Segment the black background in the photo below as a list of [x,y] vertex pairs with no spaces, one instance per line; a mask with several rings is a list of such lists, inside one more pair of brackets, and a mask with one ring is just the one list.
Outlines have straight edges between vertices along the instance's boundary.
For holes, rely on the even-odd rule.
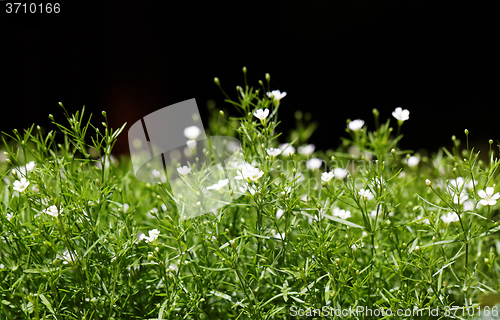
[[[247,66],[250,83],[256,85],[266,72],[271,74],[272,88],[289,93],[282,101],[280,117],[284,133],[294,125],[294,110],[308,110],[320,126],[309,141],[324,149],[337,146],[344,132],[346,118],[366,120],[369,128],[373,129],[372,108],[377,107],[385,120],[397,106],[410,109],[410,120],[404,124],[402,147],[412,149],[426,148],[432,151],[451,144],[450,135],[455,134],[463,140],[465,127],[470,130],[472,143],[483,148],[489,138],[499,139],[498,84],[498,31],[493,4],[489,7],[483,2],[358,0],[324,1],[234,2],[230,4],[186,2],[181,6],[173,2],[76,1],[62,2],[60,14],[5,14],[4,2],[0,2],[1,11],[0,128],[4,132],[29,127],[33,122],[54,130],[47,117],[50,112],[60,121],[64,117],[57,102],[62,102],[69,111],[74,112],[83,106],[101,121],[100,111],[106,110],[114,128],[126,121],[129,125],[155,110],[194,97],[206,123],[206,101],[212,99],[227,109],[222,95],[213,82],[214,77],[220,77],[223,88],[234,97],[236,84],[243,85],[242,67]],[[124,131],[115,151],[128,154],[128,142]]]

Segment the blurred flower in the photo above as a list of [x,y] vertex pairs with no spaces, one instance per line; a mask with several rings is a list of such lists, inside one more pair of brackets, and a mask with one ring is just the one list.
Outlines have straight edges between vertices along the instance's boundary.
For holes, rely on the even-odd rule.
[[149,231],[149,237],[145,236],[144,238],[146,242],[151,242],[155,241],[160,233],[160,231],[156,229],[153,229]]
[[59,213],[62,213],[63,210],[61,208],[60,210],[54,205],[51,206],[43,210],[43,211],[41,212],[49,215],[53,217],[58,217]]
[[348,128],[353,131],[358,131],[363,127],[364,123],[364,121],[359,119],[355,120],[353,120],[348,124]]
[[373,199],[374,197],[370,190],[360,189],[359,194],[363,199],[365,201],[369,201]]
[[401,121],[405,121],[409,119],[409,111],[406,109],[403,110],[401,107],[399,107],[395,109],[396,110],[392,112],[392,114],[397,120]]
[[267,154],[274,157],[279,155],[279,154],[283,151],[277,148],[268,148],[270,149],[266,149]]
[[286,144],[282,144],[278,147],[281,149],[283,157],[284,156],[290,156],[291,153],[295,153],[295,151],[296,151],[294,147],[288,143],[284,143]]
[[334,173],[332,172],[323,172],[321,176],[321,180],[325,182],[329,182],[334,176]]
[[297,148],[298,153],[302,154],[303,155],[309,155],[313,153],[315,149],[315,145],[313,144],[309,144],[307,145],[301,146]]
[[306,164],[307,169],[311,170],[315,170],[320,168],[322,164],[322,160],[321,160],[317,158],[312,158],[307,161]]
[[227,179],[222,179],[224,180],[219,180],[218,183],[215,184],[206,188],[208,190],[214,189],[215,190],[219,190],[228,184],[229,180]]
[[351,215],[350,211],[345,210],[338,207],[334,207],[333,210],[333,216],[334,216],[338,217],[342,219],[346,219],[351,217]]
[[409,167],[414,167],[418,166],[420,160],[419,158],[415,156],[411,156],[406,162]]
[[348,170],[347,169],[339,168],[335,168],[334,171],[334,177],[337,179],[343,179],[347,176],[348,172]]
[[22,192],[28,187],[30,183],[26,178],[23,177],[19,180],[21,181],[17,180],[14,182],[14,186],[13,189],[17,191]]
[[186,175],[190,173],[192,169],[187,166],[183,166],[178,168],[177,169],[178,173],[182,175]]
[[265,120],[269,114],[269,110],[266,108],[265,110],[259,109],[254,112],[253,115],[262,121],[263,120]]
[[450,224],[448,223],[459,221],[459,216],[454,212],[449,212],[446,214],[441,216],[441,218],[445,224]]
[[284,214],[284,210],[280,208],[278,208],[276,212],[276,220],[280,219],[283,215]]
[[10,221],[11,220],[13,216],[13,212],[8,213],[6,214],[6,218]]
[[155,178],[159,178],[160,176],[160,171],[159,171],[155,169],[156,170],[152,170],[152,173]]
[[194,140],[201,134],[201,130],[196,126],[189,126],[184,129],[184,136],[188,138],[190,140]]
[[126,213],[127,213],[127,212],[129,208],[130,207],[128,203],[124,203],[123,206],[123,212]]
[[468,199],[468,195],[464,192],[461,192],[460,195],[454,194],[453,195],[453,202],[456,204],[461,203],[459,204],[464,204],[464,202]]
[[[417,218],[417,220],[421,220],[420,223],[423,223],[427,225],[430,225],[430,221],[426,218],[424,220],[423,218],[423,216],[421,215],[419,215],[415,218]],[[423,219],[423,220],[422,220],[420,219]]]
[[478,195],[483,199],[478,202],[482,205],[495,205],[497,201],[500,197],[500,193],[496,192],[498,193],[493,194],[494,192],[494,188],[492,187],[486,187],[486,193],[483,189],[478,191]]

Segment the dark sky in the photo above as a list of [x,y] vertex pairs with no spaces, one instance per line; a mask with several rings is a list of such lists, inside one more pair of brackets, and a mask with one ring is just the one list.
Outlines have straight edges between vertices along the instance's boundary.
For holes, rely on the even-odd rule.
[[[280,115],[285,133],[292,124],[294,110],[308,110],[320,126],[309,141],[324,149],[337,145],[344,132],[346,118],[362,118],[373,129],[371,109],[375,107],[380,110],[382,119],[388,118],[395,107],[410,109],[410,119],[403,128],[405,138],[401,146],[410,149],[427,148],[433,150],[450,143],[452,133],[462,138],[464,128],[470,129],[472,140],[500,139],[499,121],[497,25],[494,8],[480,2],[434,1],[345,0],[341,1],[283,1],[270,3],[244,2],[227,6],[213,2],[202,4],[188,2],[182,6],[143,1],[128,2],[86,1],[62,2],[60,14],[6,14],[1,1],[0,79],[2,112],[0,127],[2,131],[25,128],[34,123],[53,129],[47,117],[50,112],[61,120],[60,100],[71,112],[84,106],[100,119],[100,110],[106,110],[115,128],[125,122],[131,124],[151,112],[180,101],[196,97],[204,122],[206,118],[206,100],[213,99],[223,107],[223,96],[213,82],[215,76],[219,77],[226,91],[235,95],[235,86],[243,83],[241,68],[247,65],[250,83],[256,84],[268,71],[272,78],[272,88],[287,92]],[[119,140],[117,152],[129,152],[125,131]]]

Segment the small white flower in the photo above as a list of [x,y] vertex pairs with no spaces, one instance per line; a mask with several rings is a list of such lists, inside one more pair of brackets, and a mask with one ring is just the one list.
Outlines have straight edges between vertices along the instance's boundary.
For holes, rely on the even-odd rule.
[[219,180],[218,183],[215,184],[206,188],[208,190],[214,189],[215,190],[220,190],[225,186],[228,184],[229,180],[227,179],[222,179],[224,180]]
[[149,231],[149,237],[146,237],[144,238],[146,242],[151,242],[155,241],[160,233],[160,231],[156,229],[154,229]]
[[59,214],[62,213],[63,209],[58,210],[57,206],[53,205],[51,206],[41,212],[47,214],[53,217],[58,217]]
[[201,134],[201,130],[196,126],[189,126],[184,129],[184,136],[188,138],[190,140],[194,140]]
[[8,213],[6,214],[6,218],[10,221],[11,220],[13,216],[13,212]]
[[268,148],[270,149],[266,149],[267,154],[274,157],[279,155],[279,154],[283,151],[277,148]]
[[400,121],[405,121],[409,119],[409,111],[406,109],[403,110],[401,107],[397,107],[392,113],[393,117]]
[[196,148],[197,144],[197,141],[195,140],[188,140],[186,143],[187,147],[191,150]]
[[35,184],[32,188],[32,191],[35,193],[39,193],[39,191],[40,191],[38,186],[36,185]]
[[500,197],[500,193],[496,192],[498,193],[493,194],[494,192],[494,188],[492,187],[486,187],[486,193],[483,189],[478,191],[478,195],[483,199],[478,202],[482,205],[495,205],[497,201]]
[[415,156],[412,156],[406,161],[408,166],[413,168],[414,167],[418,166],[418,165],[420,161],[420,159],[419,158]]
[[278,147],[281,149],[283,157],[284,156],[290,156],[291,153],[295,153],[295,151],[296,151],[294,147],[288,143],[284,143],[286,144],[282,144]]
[[454,212],[449,212],[446,214],[441,216],[441,218],[445,224],[450,224],[448,223],[459,221],[459,216]]
[[335,168],[334,171],[334,176],[335,178],[340,180],[345,178],[347,176],[348,172],[348,170],[347,169],[339,168]]
[[[430,225],[430,221],[426,218],[424,220],[423,218],[423,216],[422,215],[418,215],[417,217],[417,221],[418,219],[419,221],[420,219],[421,221],[418,222],[423,223],[426,225]],[[423,219],[422,221],[421,219]]]
[[126,213],[127,213],[127,212],[129,208],[130,207],[128,203],[124,203],[123,206],[123,212]]
[[[463,202],[463,207],[464,211],[470,211],[474,210],[474,205],[473,201],[469,200]],[[478,208],[480,206],[479,202],[478,204]]]
[[173,264],[170,264],[168,269],[170,269],[168,270],[172,273],[177,273],[178,269],[177,265]]
[[364,123],[364,121],[359,119],[355,120],[353,120],[348,124],[348,128],[353,131],[358,131],[363,127]]
[[258,181],[259,178],[263,176],[264,172],[260,169],[256,168],[249,164],[245,164],[238,167],[238,176],[235,177],[236,180],[246,180],[247,182],[254,181]]
[[431,180],[427,179],[425,180],[426,186],[430,187],[432,184]]
[[310,158],[306,163],[306,165],[307,169],[311,170],[315,170],[320,168],[322,164],[322,160],[321,160],[317,158]]
[[360,189],[359,194],[363,199],[365,201],[369,201],[373,199],[374,197],[372,193],[371,193],[369,189],[365,190],[366,189]]
[[273,98],[273,101],[275,105],[283,98],[288,94],[286,92],[282,92],[282,93],[278,90],[273,90],[272,92],[268,92],[266,93],[269,98]]
[[71,255],[67,249],[66,251],[64,251],[62,255],[59,255],[59,258],[64,261],[61,262],[64,264],[68,264],[69,262],[73,262],[72,256]]
[[191,168],[188,167],[188,166],[185,166],[177,168],[178,173],[182,175],[186,175],[190,173],[191,172]]
[[303,155],[310,155],[314,152],[315,148],[315,145],[313,144],[309,144],[307,145],[301,146],[297,148],[298,153],[302,154]]
[[30,161],[30,162],[26,164],[26,171],[28,172],[32,171],[35,167],[36,165],[34,161]]
[[276,220],[280,219],[283,215],[284,214],[284,210],[280,208],[278,208],[276,214]]
[[273,236],[273,237],[279,240],[280,240],[284,241],[285,239],[285,233],[283,232],[279,233],[279,232],[277,233],[274,229],[272,230]]
[[464,192],[461,192],[460,195],[453,194],[453,202],[456,204],[461,203],[459,204],[463,204],[468,198],[468,195]]
[[266,119],[269,114],[269,110],[267,108],[263,110],[261,109],[256,110],[253,114],[256,117],[261,120],[261,121]]
[[321,176],[321,180],[325,182],[329,182],[334,176],[334,173],[332,172],[323,172]]
[[17,191],[22,192],[28,187],[30,183],[26,178],[23,177],[19,180],[21,181],[17,180],[14,182],[14,186],[13,189]]
[[243,193],[249,192],[251,195],[255,195],[256,191],[260,191],[257,189],[257,190],[253,188],[249,185],[248,184],[244,186],[239,188],[239,190]]
[[155,169],[156,170],[152,170],[152,173],[155,178],[159,178],[160,176],[160,171],[159,171]]
[[138,242],[139,242],[148,238],[144,233],[140,233],[138,237],[137,243]]
[[350,211],[338,208],[339,207],[334,207],[333,210],[333,216],[334,216],[338,217],[342,219],[346,219],[351,217],[351,215]]

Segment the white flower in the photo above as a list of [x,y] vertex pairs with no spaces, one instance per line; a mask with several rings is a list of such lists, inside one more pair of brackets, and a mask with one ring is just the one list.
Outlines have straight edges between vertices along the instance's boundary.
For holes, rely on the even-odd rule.
[[206,188],[208,190],[212,189],[217,190],[219,190],[228,184],[229,180],[227,179],[222,179],[224,180],[219,180],[218,183],[215,184]]
[[195,140],[201,133],[201,130],[196,126],[189,126],[184,129],[184,136],[191,140]]
[[409,119],[409,111],[406,109],[403,110],[401,107],[399,107],[395,109],[396,110],[392,112],[392,114],[397,120],[401,121],[405,121]]
[[[463,202],[463,207],[464,211],[470,211],[474,210],[474,205],[473,201],[469,200]],[[478,202],[477,207],[481,206],[480,205]]]
[[348,172],[348,170],[347,169],[339,168],[335,168],[334,171],[334,177],[337,179],[343,179],[347,176]]
[[187,147],[190,149],[194,149],[196,148],[197,144],[196,140],[188,140],[186,143]]
[[149,231],[149,237],[145,236],[145,238],[144,238],[146,242],[151,242],[155,241],[160,233],[160,231],[156,229],[154,229]]
[[256,110],[253,114],[256,117],[261,120],[265,120],[269,114],[269,110],[267,108],[263,110],[261,109]]
[[22,192],[28,187],[30,183],[26,178],[23,177],[19,180],[21,181],[17,180],[14,182],[14,186],[13,189],[17,191]]
[[432,184],[431,180],[427,179],[425,180],[426,186],[430,187]]
[[13,212],[8,213],[6,214],[6,218],[10,221],[11,220],[13,216]]
[[268,148],[270,149],[266,149],[267,154],[274,157],[279,155],[279,154],[283,151],[277,148]]
[[348,128],[353,131],[358,131],[363,127],[364,123],[364,121],[359,119],[355,120],[354,120],[350,122],[349,121]]
[[449,212],[445,215],[442,215],[441,218],[445,224],[450,224],[448,223],[459,221],[459,216],[454,212]]
[[168,270],[172,273],[177,273],[178,269],[177,265],[173,264],[170,264],[168,269],[170,269]]
[[[256,191],[256,190],[247,184],[247,185],[244,186],[239,188],[239,189],[242,193],[246,193],[247,191],[252,195],[254,195]],[[257,190],[258,192],[258,189]]]
[[278,90],[273,90],[272,92],[268,92],[266,93],[269,98],[273,98],[274,105],[275,104],[276,104],[283,98],[288,94],[285,92],[282,93]]
[[414,167],[418,166],[420,160],[419,158],[415,156],[412,156],[406,161],[408,166],[410,167]]
[[295,153],[295,151],[296,151],[294,147],[288,143],[284,143],[286,144],[282,144],[278,147],[281,149],[283,157],[284,156],[290,156],[291,153]]
[[39,191],[40,191],[38,186],[36,185],[35,184],[32,188],[32,191],[35,193],[39,193]]
[[314,144],[311,144],[307,145],[298,147],[297,152],[303,155],[309,155],[313,153],[315,149],[315,145]]
[[258,179],[265,173],[263,171],[257,168],[256,168],[249,164],[245,164],[238,167],[238,176],[235,177],[236,180],[246,180],[247,182],[254,181],[254,182],[259,180]]
[[138,242],[139,242],[148,238],[144,233],[140,233],[138,237],[137,243]]
[[427,225],[430,225],[430,221],[426,218],[422,220],[421,219],[424,217],[422,215],[418,215],[417,218],[417,220],[421,220],[420,223],[423,223]]
[[124,203],[123,206],[123,212],[126,213],[127,213],[127,212],[129,208],[130,207],[128,203]]
[[500,193],[496,192],[498,193],[493,194],[494,192],[494,188],[492,187],[486,187],[486,193],[483,189],[478,191],[478,195],[482,198],[484,198],[478,202],[482,205],[495,205],[497,201],[500,197]]
[[320,168],[322,164],[322,161],[320,159],[316,158],[310,158],[306,163],[306,165],[307,169],[311,170],[315,170]]
[[30,161],[30,162],[26,164],[26,171],[28,172],[32,171],[35,167],[36,165],[34,161]]
[[283,215],[284,214],[284,210],[280,208],[278,208],[276,214],[276,220],[280,219]]
[[459,204],[463,204],[468,198],[468,195],[464,192],[461,192],[460,195],[453,194],[453,202],[456,204],[461,203]]
[[370,190],[361,189],[359,192],[359,194],[363,199],[365,201],[369,201],[373,199],[374,197]]
[[71,255],[67,249],[66,251],[64,251],[62,255],[59,255],[60,259],[63,260],[62,264],[68,264],[69,262],[73,262],[72,256]]
[[329,182],[334,176],[334,173],[332,172],[323,172],[321,176],[321,180],[325,182]]
[[63,209],[58,210],[57,206],[53,205],[44,210],[41,212],[47,214],[53,217],[58,217],[59,214],[62,213]]
[[191,172],[191,168],[188,167],[188,166],[185,166],[177,168],[178,173],[182,175],[186,175],[190,173]]
[[278,231],[278,233],[273,229],[272,231],[273,237],[279,240],[280,240],[284,241],[285,237],[285,233],[283,232],[279,233]]
[[155,178],[159,178],[160,176],[160,171],[159,171],[155,169],[156,170],[152,170],[152,173]]
[[338,208],[339,207],[334,207],[333,210],[333,216],[334,216],[338,217],[342,219],[346,219],[351,217],[351,215],[350,211]]

